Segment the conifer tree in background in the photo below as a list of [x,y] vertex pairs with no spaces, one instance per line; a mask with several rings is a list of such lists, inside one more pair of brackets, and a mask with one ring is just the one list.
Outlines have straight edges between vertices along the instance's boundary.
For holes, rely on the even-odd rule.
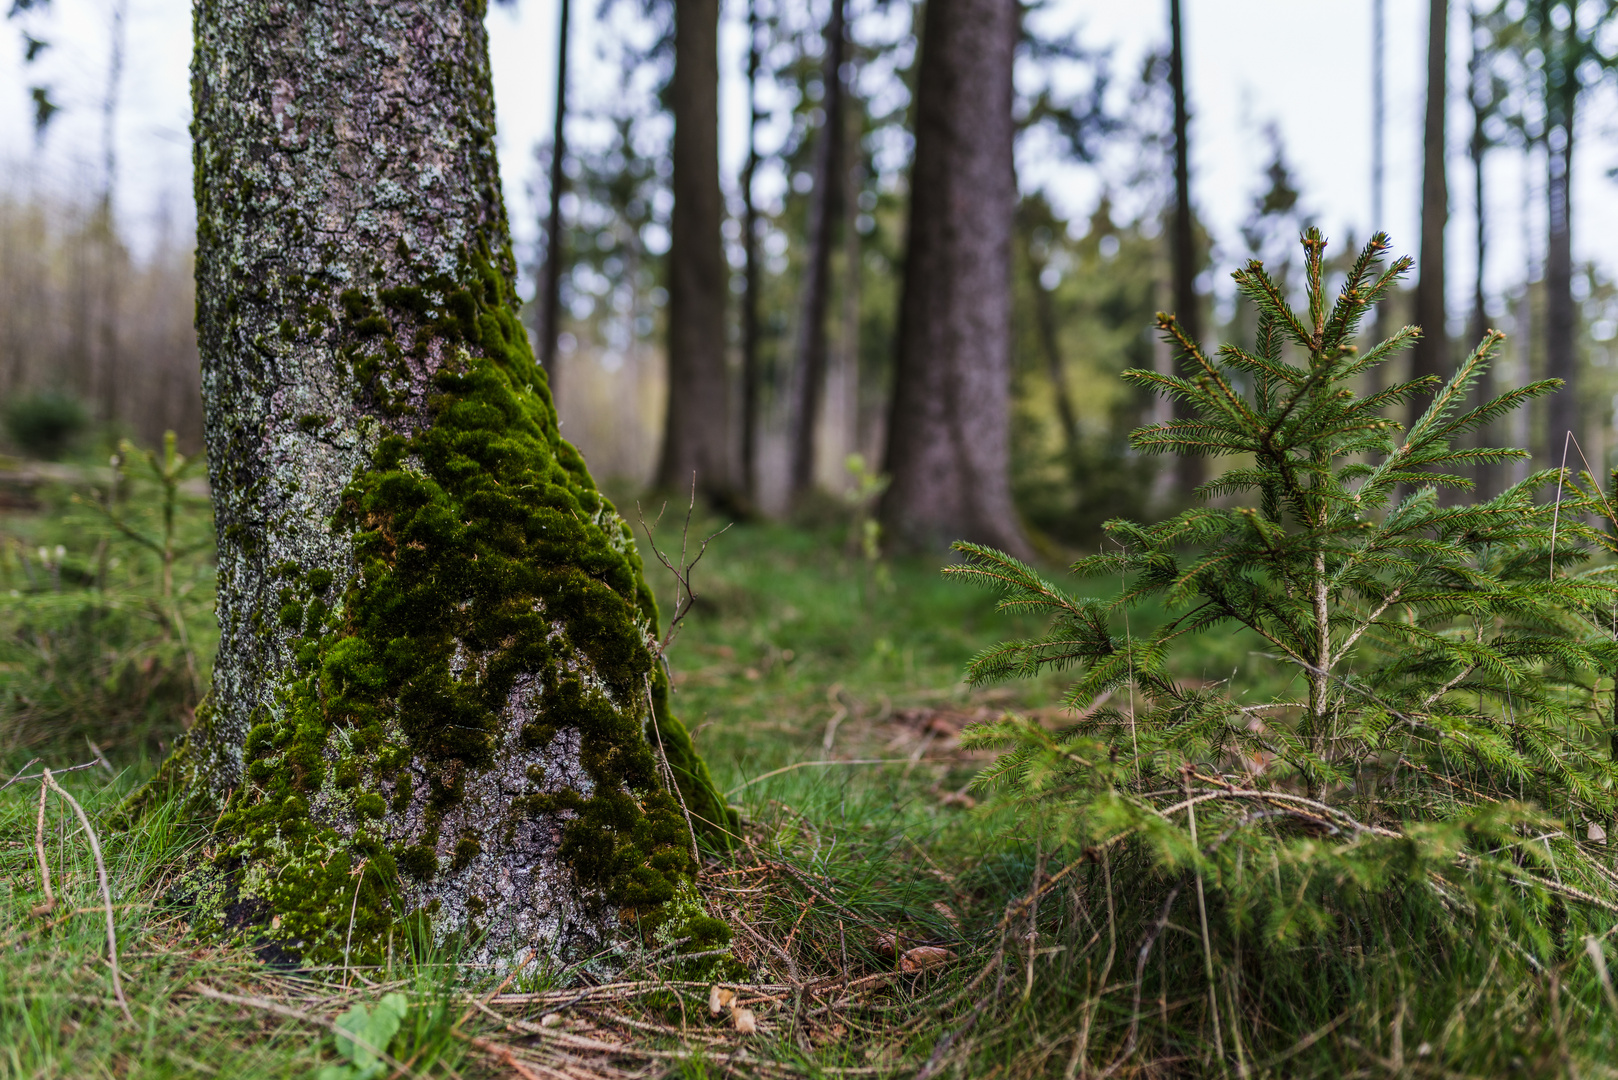
[[[1372,84],[1370,205],[1371,209],[1370,229],[1375,230],[1384,228],[1386,129],[1386,0],[1372,0],[1371,77]],[[1393,332],[1393,306],[1385,302],[1376,309],[1373,332],[1378,341],[1387,338]]]
[[694,478],[700,494],[719,505],[734,502],[725,320],[729,275],[722,248],[724,205],[720,187],[718,133],[718,54],[719,0],[679,0],[674,5],[674,68],[668,96],[674,123],[671,238],[667,264],[669,385],[663,443],[655,480],[657,487],[673,491],[689,490]]
[[1572,174],[1580,102],[1586,92],[1618,72],[1618,43],[1611,32],[1618,23],[1618,4],[1611,0],[1580,4],[1574,0],[1532,0],[1525,7],[1502,2],[1487,16],[1497,57],[1511,66],[1507,74],[1521,85],[1507,116],[1532,142],[1543,146],[1546,154],[1546,219],[1544,341],[1546,374],[1563,380],[1567,388],[1547,402],[1544,446],[1536,449],[1547,464],[1561,463],[1568,434],[1581,437],[1581,400],[1576,342],[1578,311],[1573,294],[1573,227]]
[[1580,97],[1589,86],[1610,76],[1618,64],[1618,41],[1613,41],[1610,29],[1618,19],[1618,4],[1606,0],[1591,5],[1571,0],[1541,0],[1528,6],[1538,25],[1538,40],[1543,66],[1544,143],[1547,154],[1547,238],[1545,272],[1545,350],[1547,375],[1562,379],[1567,388],[1547,403],[1547,462],[1560,462],[1566,436],[1582,434],[1580,386],[1575,345],[1578,313],[1573,294],[1573,219],[1572,176]]
[[548,210],[545,226],[546,239],[543,282],[537,311],[538,317],[539,361],[546,374],[554,398],[557,391],[558,377],[556,358],[560,333],[560,289],[563,270],[561,206],[565,174],[567,100],[568,86],[567,69],[570,22],[570,0],[559,0],[557,70],[553,132],[549,173]]
[[845,119],[843,69],[845,50],[845,0],[833,0],[824,35],[821,109],[825,117],[816,138],[812,193],[807,224],[809,249],[798,317],[797,337],[789,401],[789,451],[788,494],[791,502],[799,500],[812,485],[820,408],[828,360],[828,317],[831,259],[837,232],[843,221]]
[[[1202,332],[1201,310],[1195,287],[1198,264],[1190,187],[1189,160],[1189,112],[1185,80],[1184,40],[1180,0],[1170,0],[1170,38],[1169,77],[1173,100],[1173,124],[1175,200],[1171,230],[1171,263],[1174,300],[1187,340],[1200,343]],[[1186,456],[1177,463],[1177,485],[1181,499],[1188,499],[1205,477],[1205,465],[1200,457]],[[1183,419],[1189,417],[1186,403],[1177,398],[1174,403],[1175,415]],[[1180,362],[1188,370],[1192,358],[1181,355]]]
[[376,962],[426,929],[430,941],[461,934],[468,963],[508,964],[533,945],[554,956],[595,948],[623,916],[652,915],[694,871],[692,825],[728,820],[685,731],[668,712],[666,675],[657,655],[657,612],[627,525],[598,492],[579,454],[560,437],[551,399],[517,316],[515,269],[499,182],[484,7],[415,0],[201,0],[193,65],[198,204],[197,309],[212,495],[218,532],[220,641],[211,690],[185,740],[146,791],[172,786],[210,810],[216,859],[192,921],[202,929],[248,929],[271,952],[313,964]]
[[[1131,378],[1194,404],[1195,417],[1140,429],[1133,440],[1141,452],[1224,456],[1240,463],[1201,489],[1239,505],[1190,509],[1157,524],[1110,521],[1111,544],[1071,569],[1103,582],[1105,597],[1074,597],[1017,560],[978,544],[958,543],[967,561],[944,571],[1003,593],[1001,609],[1049,616],[1047,632],[982,652],[967,669],[971,683],[1077,670],[1064,701],[1077,718],[1065,731],[1008,716],[963,733],[963,745],[1006,750],[986,776],[1025,798],[1053,847],[1064,842],[1103,867],[1107,928],[1096,933],[1110,957],[1139,945],[1133,978],[1099,976],[1098,1007],[1133,1020],[1105,1051],[1115,1064],[1189,1053],[1235,1063],[1282,1052],[1303,1033],[1357,1014],[1380,1029],[1415,976],[1427,993],[1516,995],[1561,945],[1608,932],[1618,901],[1604,845],[1587,840],[1583,823],[1613,821],[1618,783],[1608,678],[1618,665],[1611,613],[1618,594],[1609,565],[1580,569],[1603,539],[1585,520],[1612,505],[1594,482],[1543,469],[1486,502],[1443,508],[1437,488],[1465,489],[1476,461],[1523,459],[1525,451],[1469,447],[1471,434],[1559,386],[1547,379],[1473,405],[1472,390],[1503,336],[1492,331],[1443,383],[1426,376],[1362,397],[1353,389],[1420,336],[1409,326],[1362,354],[1354,345],[1362,322],[1410,265],[1405,258],[1378,272],[1387,237],[1379,233],[1353,263],[1330,304],[1319,231],[1303,236],[1307,308],[1297,312],[1258,261],[1235,274],[1237,288],[1259,311],[1255,344],[1205,353],[1168,314],[1158,324],[1198,366],[1194,377],[1135,370]],[[1227,639],[1257,664],[1210,683],[1205,649],[1189,671],[1179,656],[1194,636]],[[1143,998],[1181,1002],[1172,1033],[1140,1022]],[[1242,1013],[1238,1001],[1286,1002],[1286,1031]],[[1430,402],[1407,432],[1383,416],[1387,408],[1422,395]],[[1434,1038],[1436,1064],[1457,1052]],[[1153,628],[1132,633],[1149,604]],[[1540,499],[1556,483],[1564,505]],[[1583,1000],[1602,1000],[1592,977]],[[1159,937],[1173,923],[1196,930]]]
[[891,483],[881,502],[881,519],[888,536],[903,546],[941,548],[958,535],[1022,553],[1028,549],[1009,492],[1009,439],[1012,236],[1016,197],[1013,163],[1013,62],[1018,36],[1019,9],[1014,0],[932,0],[926,5],[915,100],[915,150],[910,183],[911,201],[886,460]]
[[758,458],[761,366],[759,313],[761,284],[758,247],[760,223],[755,185],[761,159],[757,142],[758,126],[764,117],[759,110],[757,85],[761,60],[761,22],[758,8],[759,0],[748,0],[747,19],[749,42],[746,72],[748,112],[747,135],[747,155],[740,180],[743,203],[743,239],[744,283],[741,338],[741,473],[739,489],[748,501],[756,504],[758,497]]
[[[1066,456],[1070,462],[1077,463],[1081,452],[1080,432],[1059,338],[1058,318],[1051,292],[1055,283],[1045,281],[1047,273],[1054,275],[1056,271],[1050,265],[1049,250],[1052,238],[1061,226],[1048,202],[1042,194],[1034,194],[1021,200],[1017,213],[1017,227],[1021,259],[1028,272],[1029,288],[1034,300],[1037,336],[1063,437]],[[1075,482],[1083,483],[1083,478],[1075,476]]]
[[[1421,229],[1418,278],[1415,293],[1415,322],[1425,331],[1413,348],[1411,360],[1412,379],[1444,376],[1450,365],[1446,318],[1445,263],[1445,228],[1448,220],[1447,155],[1446,133],[1448,0],[1429,0],[1426,104],[1424,116],[1423,166],[1421,196]],[[1411,420],[1425,411],[1428,398],[1419,395],[1410,401]],[[1374,222],[1372,227],[1380,229],[1384,223]]]
[[[1468,337],[1473,340],[1481,340],[1487,329],[1487,302],[1485,290],[1489,233],[1485,183],[1486,177],[1485,165],[1489,151],[1497,145],[1488,132],[1490,121],[1496,119],[1506,90],[1493,68],[1487,24],[1477,7],[1469,9],[1472,49],[1468,65],[1468,97],[1472,113],[1472,131],[1467,146],[1472,169],[1474,214],[1474,269],[1472,307],[1468,323]],[[1479,462],[1476,467],[1477,488],[1481,496],[1490,497],[1498,491],[1498,470],[1494,462]],[[1494,397],[1493,370],[1485,369],[1478,377],[1477,395],[1480,401]],[[1480,444],[1490,443],[1492,433],[1486,427],[1479,432]]]

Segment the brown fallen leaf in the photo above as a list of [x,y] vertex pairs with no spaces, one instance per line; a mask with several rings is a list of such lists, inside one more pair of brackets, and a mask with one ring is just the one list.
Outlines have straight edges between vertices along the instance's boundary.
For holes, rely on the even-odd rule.
[[732,1008],[732,1019],[735,1029],[742,1034],[753,1034],[757,1028],[755,1014],[751,1009],[743,1008]]
[[960,921],[958,916],[949,905],[941,901],[933,902],[932,908],[948,922],[959,931],[960,928]]
[[934,946],[917,946],[906,951],[900,958],[900,970],[906,972],[914,972],[944,964],[954,959],[954,954],[949,950]]
[[540,1020],[540,1026],[547,1029],[561,1026],[563,1022],[563,1018],[559,1013],[551,1012],[543,1015]]
[[722,1014],[724,1010],[735,998],[735,992],[715,984],[711,988],[708,1001],[708,1005],[711,1015],[716,1017]]
[[876,935],[872,941],[872,947],[875,952],[882,955],[894,955],[898,950],[898,939],[896,933],[885,931]]

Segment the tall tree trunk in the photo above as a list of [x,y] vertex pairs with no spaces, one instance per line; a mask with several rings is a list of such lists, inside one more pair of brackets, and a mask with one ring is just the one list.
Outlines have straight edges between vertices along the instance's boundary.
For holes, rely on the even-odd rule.
[[[1415,300],[1415,322],[1423,334],[1412,350],[1412,376],[1416,378],[1433,375],[1445,380],[1451,373],[1446,323],[1444,235],[1448,217],[1446,166],[1446,122],[1447,84],[1446,53],[1448,0],[1430,0],[1421,218],[1421,242]],[[1412,399],[1410,415],[1412,422],[1426,410],[1433,394],[1428,393]]]
[[[1371,164],[1371,219],[1369,226],[1370,234],[1386,231],[1387,223],[1385,216],[1386,88],[1386,35],[1385,0],[1372,0],[1372,141]],[[1376,341],[1386,340],[1395,330],[1394,304],[1386,301],[1376,306],[1374,329]],[[1375,392],[1381,389],[1383,365],[1368,373],[1371,382],[1370,391]]]
[[212,690],[190,734],[149,791],[170,783],[223,807],[216,844],[223,893],[194,916],[199,927],[251,923],[271,950],[309,963],[378,962],[425,923],[435,940],[464,934],[466,961],[505,964],[532,945],[557,955],[595,947],[619,913],[649,910],[692,871],[690,836],[657,747],[664,747],[690,813],[723,824],[725,814],[683,729],[666,711],[666,677],[646,644],[658,616],[627,526],[596,490],[579,454],[560,437],[551,400],[516,313],[515,270],[497,173],[492,96],[482,5],[406,0],[197,0],[193,74],[198,232],[197,305],[210,477],[219,536],[218,606],[221,634]]
[[891,483],[882,500],[881,517],[889,536],[902,545],[938,548],[958,538],[993,544],[1013,552],[1029,551],[1009,493],[1009,430],[1011,319],[1011,246],[1016,195],[1013,162],[1012,72],[1019,10],[1014,0],[931,0],[926,6],[917,84],[914,161],[911,176],[911,206],[886,457]]
[[[1562,379],[1565,386],[1546,400],[1546,455],[1542,467],[1562,466],[1568,432],[1579,437],[1579,396],[1575,342],[1576,309],[1572,293],[1573,262],[1572,257],[1571,192],[1577,76],[1570,70],[1548,88],[1546,136],[1548,221],[1545,272],[1545,377]],[[1569,452],[1568,461],[1578,461],[1576,454]]]
[[758,232],[759,218],[754,186],[760,159],[757,143],[757,127],[762,118],[757,101],[757,81],[760,64],[760,23],[757,0],[748,0],[749,49],[747,67],[748,123],[747,156],[740,181],[744,203],[743,240],[745,282],[742,318],[742,342],[741,466],[740,489],[748,501],[756,503],[758,496],[757,470],[760,368]]
[[[1191,341],[1202,341],[1201,309],[1195,286],[1197,262],[1189,173],[1188,108],[1186,89],[1183,35],[1180,0],[1170,0],[1171,45],[1170,80],[1173,98],[1175,202],[1171,236],[1171,249],[1174,303],[1178,322]],[[1179,497],[1188,500],[1206,477],[1206,461],[1202,457],[1183,455],[1176,462],[1176,481]],[[1176,399],[1173,404],[1175,420],[1194,419],[1195,411],[1189,403]],[[1187,368],[1184,372],[1194,378],[1198,374]]]
[[718,162],[718,47],[719,0],[679,0],[675,5],[675,66],[669,93],[674,121],[671,244],[668,256],[669,313],[668,318],[669,388],[663,449],[656,476],[660,488],[687,491],[695,476],[699,491],[712,501],[727,502],[732,498],[725,350],[725,308],[728,274],[721,241],[723,211]]
[[828,356],[827,314],[830,288],[830,264],[837,227],[842,216],[844,99],[841,71],[844,54],[844,0],[832,0],[825,38],[822,80],[824,121],[816,142],[814,186],[808,215],[809,257],[798,322],[796,355],[790,394],[790,424],[789,500],[796,503],[813,484],[817,429]]
[[[1468,326],[1467,343],[1469,347],[1480,340],[1487,329],[1485,282],[1487,247],[1487,220],[1485,202],[1485,162],[1489,144],[1484,128],[1490,104],[1484,52],[1477,45],[1480,20],[1475,9],[1472,13],[1473,52],[1469,65],[1469,97],[1473,114],[1473,127],[1469,147],[1473,176],[1475,215],[1475,266],[1472,310]],[[1479,462],[1475,469],[1478,498],[1491,497],[1498,488],[1498,463]],[[1474,396],[1479,403],[1490,401],[1495,395],[1495,373],[1491,366],[1480,374]],[[1477,432],[1477,446],[1488,447],[1495,445],[1493,425],[1486,425]]]
[[[862,288],[862,241],[855,221],[864,179],[861,150],[862,140],[861,124],[857,121],[845,126],[845,146],[849,167],[844,169],[843,271],[841,329],[839,337],[837,371],[842,392],[838,401],[841,457],[837,461],[840,468],[846,465],[847,456],[861,452],[861,392],[860,355]],[[863,106],[850,96],[849,101],[850,116],[863,116]],[[851,76],[847,83],[851,89],[857,82],[857,76]]]
[[1036,327],[1057,412],[1064,438],[1064,444],[1070,466],[1077,463],[1080,439],[1077,419],[1066,375],[1066,369],[1060,347],[1058,323],[1053,296],[1043,285],[1042,276],[1048,261],[1036,257],[1032,236],[1033,226],[1025,223],[1022,229],[1023,255],[1035,306]]
[[106,84],[102,102],[103,177],[95,228],[102,249],[99,253],[102,284],[97,331],[103,369],[100,414],[107,423],[116,424],[120,419],[120,354],[119,350],[120,298],[126,252],[118,235],[114,203],[117,185],[117,116],[120,100],[126,41],[126,20],[128,0],[114,0],[109,13],[109,52]]
[[570,16],[570,0],[560,0],[557,63],[557,72],[552,154],[549,172],[549,202],[546,223],[545,273],[539,313],[540,363],[546,375],[554,399],[558,388],[556,361],[560,328],[560,286],[563,268],[562,247],[561,202],[565,180],[564,161],[566,152],[565,123],[567,112],[567,69]]

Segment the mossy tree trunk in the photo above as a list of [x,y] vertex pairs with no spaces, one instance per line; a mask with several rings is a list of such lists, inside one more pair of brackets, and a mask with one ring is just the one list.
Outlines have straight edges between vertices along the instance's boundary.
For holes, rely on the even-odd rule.
[[211,693],[196,728],[162,774],[201,801],[218,804],[222,910],[282,951],[312,961],[376,958],[404,943],[409,923],[474,943],[462,958],[500,964],[535,946],[554,953],[595,948],[621,914],[654,910],[692,871],[692,842],[671,773],[697,822],[729,823],[687,735],[666,710],[666,679],[653,654],[658,616],[627,526],[596,490],[579,454],[560,438],[549,392],[517,317],[513,263],[498,179],[483,4],[404,0],[197,0],[194,92],[198,310],[209,460],[219,538],[220,649]]

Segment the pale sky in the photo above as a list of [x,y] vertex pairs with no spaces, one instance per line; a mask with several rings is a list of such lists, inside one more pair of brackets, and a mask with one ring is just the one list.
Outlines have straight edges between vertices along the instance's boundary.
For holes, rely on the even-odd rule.
[[[1370,222],[1370,0],[1184,0],[1189,92],[1195,108],[1192,133],[1194,195],[1219,244],[1226,269],[1242,254],[1238,223],[1247,215],[1270,151],[1263,128],[1278,125],[1306,206],[1334,240],[1366,236]],[[100,101],[106,77],[108,13],[115,0],[56,0],[28,26],[53,44],[34,65],[24,68],[18,23],[0,26],[0,182],[63,189],[91,187],[100,173]],[[118,133],[120,217],[139,240],[150,237],[164,214],[181,225],[190,219],[189,91],[190,5],[182,0],[127,0],[129,44]],[[550,132],[554,80],[556,0],[519,0],[514,7],[495,7],[489,16],[503,178],[519,247],[534,243],[537,215],[526,187],[533,173],[532,148]],[[1387,221],[1398,251],[1416,250],[1426,24],[1426,0],[1387,0],[1388,60]],[[1618,273],[1618,184],[1605,175],[1618,164],[1618,94],[1603,90],[1582,112],[1575,180],[1576,254]],[[1537,257],[1544,240],[1539,167],[1525,178],[1520,155],[1502,150],[1489,173],[1493,251],[1487,271],[1496,288],[1521,279],[1525,259]],[[1140,57],[1166,37],[1166,1],[1141,3],[1055,0],[1040,17],[1048,31],[1079,28],[1087,46],[1112,45],[1117,82],[1126,83],[1138,69]],[[1456,3],[1451,18],[1451,316],[1465,313],[1471,273],[1472,196],[1465,146],[1469,125],[1463,87],[1469,46],[1464,7]],[[742,92],[745,4],[727,0],[722,43],[722,155],[727,182],[733,184],[744,148],[745,101]],[[1023,182],[1044,185],[1058,205],[1083,221],[1103,182],[1092,169],[1054,169],[1025,159],[1019,163]],[[572,67],[580,96],[609,92],[613,81],[596,58],[598,37],[609,29],[588,24],[596,4],[576,3]],[[63,107],[40,150],[33,147],[27,86],[46,81]],[[855,13],[869,6],[868,0],[852,0]]]

